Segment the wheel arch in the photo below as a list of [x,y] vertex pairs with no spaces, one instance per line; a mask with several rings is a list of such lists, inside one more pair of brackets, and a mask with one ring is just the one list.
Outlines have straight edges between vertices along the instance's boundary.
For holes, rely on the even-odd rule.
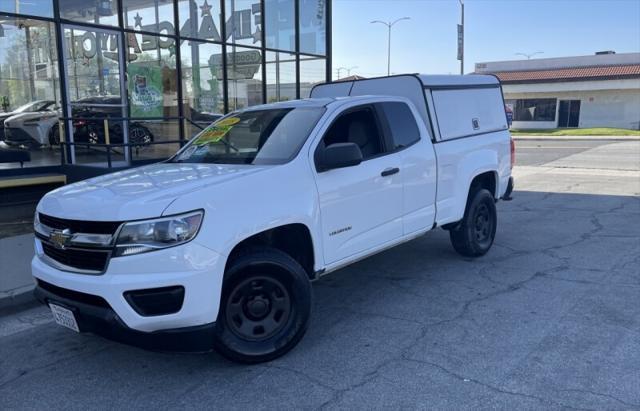
[[246,237],[237,243],[228,254],[225,271],[231,262],[244,251],[255,246],[268,246],[277,249],[286,253],[299,263],[303,267],[310,279],[314,279],[315,271],[316,255],[311,231],[307,225],[302,223],[290,223],[273,227],[259,232]]

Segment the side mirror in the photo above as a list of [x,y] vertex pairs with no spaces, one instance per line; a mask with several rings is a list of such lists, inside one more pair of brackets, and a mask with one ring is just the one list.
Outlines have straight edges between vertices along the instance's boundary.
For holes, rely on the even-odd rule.
[[363,159],[361,151],[358,145],[354,143],[338,143],[330,145],[320,152],[317,164],[319,172],[340,168],[348,167],[357,165],[361,163]]

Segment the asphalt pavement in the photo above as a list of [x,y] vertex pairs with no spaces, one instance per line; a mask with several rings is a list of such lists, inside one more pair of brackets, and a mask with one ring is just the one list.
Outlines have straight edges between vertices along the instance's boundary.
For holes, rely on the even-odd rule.
[[478,259],[461,258],[451,249],[447,233],[440,230],[331,274],[314,284],[315,304],[310,330],[297,348],[282,358],[260,366],[237,366],[215,354],[183,355],[150,352],[110,342],[91,335],[80,335],[52,323],[50,313],[42,306],[0,316],[0,409],[202,409],[546,409],[640,410],[640,142],[590,141],[519,141],[514,201],[498,203],[499,223],[495,245],[488,255]]

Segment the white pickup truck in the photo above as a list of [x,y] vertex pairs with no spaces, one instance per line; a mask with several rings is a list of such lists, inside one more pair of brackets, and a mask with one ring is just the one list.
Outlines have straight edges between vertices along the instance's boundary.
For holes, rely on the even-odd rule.
[[314,87],[311,98],[252,107],[228,114],[208,127],[168,161],[93,178],[52,191],[39,202],[35,218],[35,256],[32,263],[36,297],[51,308],[55,321],[77,331],[93,332],[118,341],[157,350],[206,351],[214,348],[232,360],[251,363],[271,360],[289,351],[299,342],[308,326],[312,304],[311,280],[440,227],[449,230],[453,247],[464,256],[481,256],[491,248],[497,227],[496,200],[509,197],[512,187],[513,144],[509,134],[500,84],[493,76],[439,76],[403,75],[384,78],[323,84]]

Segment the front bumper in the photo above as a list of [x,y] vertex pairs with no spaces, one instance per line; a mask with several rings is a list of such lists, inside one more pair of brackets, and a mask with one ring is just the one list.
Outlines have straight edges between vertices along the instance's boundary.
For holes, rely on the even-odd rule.
[[33,137],[24,130],[20,128],[10,127],[4,127],[4,139],[5,143],[9,145],[13,145],[32,144],[37,142]]
[[[63,290],[98,297],[106,302],[97,318],[104,323],[105,319],[112,319],[106,322],[110,329],[119,324],[139,336],[136,332],[153,334],[162,331],[201,326],[213,323],[217,318],[221,294],[222,282],[226,258],[214,251],[193,241],[184,245],[153,252],[111,259],[105,272],[99,275],[93,275],[64,271],[45,263],[41,241],[36,238],[35,243],[36,254],[32,261],[32,272],[37,282],[44,282]],[[131,291],[153,289],[178,286],[185,288],[182,304],[177,312],[164,315],[141,315],[126,298],[126,293]],[[81,319],[85,316],[96,317],[94,308],[88,311],[83,301],[78,301],[64,296],[68,301],[60,301],[65,305],[75,306]],[[92,326],[82,327],[91,332]],[[89,325],[96,322],[86,320]]]
[[52,303],[63,306],[73,312],[81,332],[90,332],[112,340],[146,349],[162,351],[197,352],[204,352],[212,350],[215,328],[215,322],[196,326],[173,329],[168,329],[152,332],[143,332],[129,328],[109,305],[101,298],[60,288],[46,282],[39,280],[34,292],[35,297],[46,306]]

